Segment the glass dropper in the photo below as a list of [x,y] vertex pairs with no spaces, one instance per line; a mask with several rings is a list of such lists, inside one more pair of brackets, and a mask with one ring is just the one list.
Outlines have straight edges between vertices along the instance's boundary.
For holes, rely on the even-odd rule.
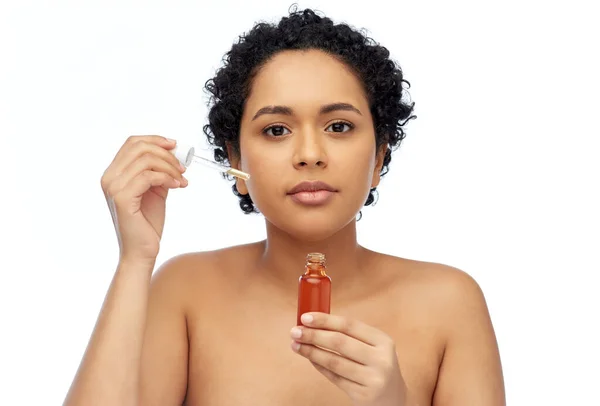
[[248,173],[223,165],[195,154],[195,148],[191,146],[179,145],[179,142],[176,147],[172,151],[172,152],[182,165],[187,168],[192,163],[197,163],[221,172],[226,173],[244,180],[247,180],[251,177]]

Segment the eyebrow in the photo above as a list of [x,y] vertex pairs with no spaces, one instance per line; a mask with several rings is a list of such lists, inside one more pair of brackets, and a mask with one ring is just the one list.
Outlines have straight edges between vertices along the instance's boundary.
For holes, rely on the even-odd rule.
[[[351,111],[356,113],[362,115],[359,109],[348,103],[334,103],[330,104],[324,105],[319,109],[319,114],[322,115],[330,113],[336,111]],[[293,115],[293,110],[291,107],[279,105],[273,106],[267,106],[260,109],[258,111],[252,119],[252,121],[255,120],[262,115],[271,114]]]

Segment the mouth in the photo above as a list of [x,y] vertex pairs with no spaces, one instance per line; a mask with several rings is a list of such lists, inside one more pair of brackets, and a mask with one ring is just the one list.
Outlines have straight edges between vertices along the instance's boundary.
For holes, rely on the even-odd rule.
[[337,190],[324,182],[318,181],[310,182],[306,181],[298,184],[287,193],[290,198],[297,203],[305,205],[321,205],[326,203],[333,197]]

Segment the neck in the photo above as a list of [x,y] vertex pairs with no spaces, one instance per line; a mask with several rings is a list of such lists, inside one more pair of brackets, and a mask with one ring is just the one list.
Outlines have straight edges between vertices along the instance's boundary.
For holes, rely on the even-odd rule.
[[331,278],[337,292],[340,292],[342,286],[345,291],[349,289],[366,276],[363,274],[369,251],[358,244],[356,236],[356,221],[353,221],[335,234],[326,239],[319,241],[304,241],[296,238],[267,222],[267,237],[259,267],[269,278],[285,289],[293,290],[297,289],[298,278],[305,272],[307,254],[316,252],[324,254],[326,259],[326,272]]

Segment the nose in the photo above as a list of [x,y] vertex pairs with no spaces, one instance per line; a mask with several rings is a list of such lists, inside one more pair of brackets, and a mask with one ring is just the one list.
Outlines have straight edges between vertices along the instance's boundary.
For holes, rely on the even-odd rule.
[[296,142],[293,160],[295,169],[299,169],[304,167],[311,168],[315,168],[319,167],[323,168],[327,166],[328,159],[323,142],[323,137],[319,134],[312,131],[304,131],[296,137]]

